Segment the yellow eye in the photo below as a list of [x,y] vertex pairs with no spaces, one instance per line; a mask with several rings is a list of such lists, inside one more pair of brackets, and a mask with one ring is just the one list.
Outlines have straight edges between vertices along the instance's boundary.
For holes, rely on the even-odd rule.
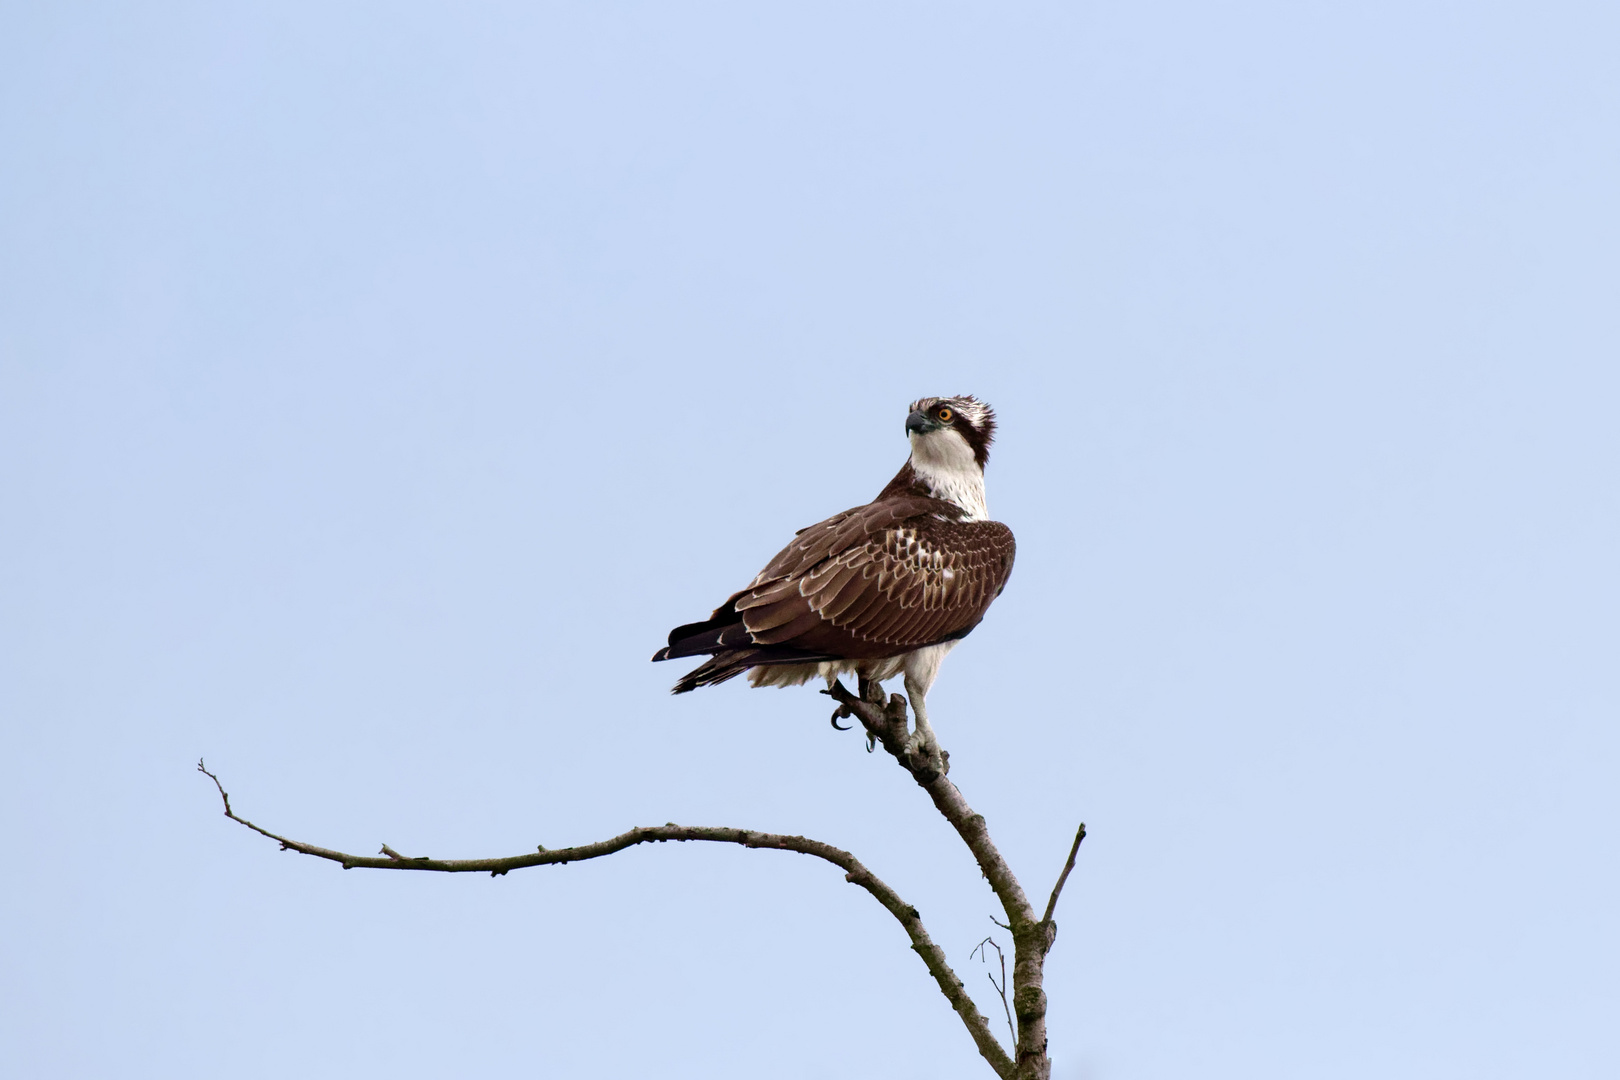
[[942,407],[937,410],[936,415],[941,422],[949,422],[952,418],[954,414],[952,409],[948,407]]

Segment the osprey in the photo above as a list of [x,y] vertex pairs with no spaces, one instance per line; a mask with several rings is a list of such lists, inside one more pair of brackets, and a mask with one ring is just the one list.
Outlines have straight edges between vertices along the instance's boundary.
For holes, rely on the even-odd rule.
[[993,409],[972,396],[923,398],[911,404],[904,426],[911,446],[910,458],[874,500],[804,529],[742,590],[733,595],[705,621],[676,627],[654,661],[709,654],[711,658],[677,681],[672,692],[679,694],[748,673],[753,687],[799,685],[819,675],[830,685],[845,672],[876,683],[902,673],[920,736],[932,743],[924,702],[945,655],[976,627],[1007,582],[1014,561],[1015,541],[1007,526],[988,520],[983,473],[996,426]]

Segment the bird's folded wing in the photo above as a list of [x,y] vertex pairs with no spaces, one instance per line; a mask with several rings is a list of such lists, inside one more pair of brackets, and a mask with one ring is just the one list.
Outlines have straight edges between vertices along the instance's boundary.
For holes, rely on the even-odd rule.
[[934,499],[910,496],[890,499],[835,516],[804,531],[733,602],[751,638],[759,644],[783,645],[846,657],[883,656],[960,636],[975,626],[1006,583],[1016,550],[1011,532],[998,522],[960,522],[958,508]]

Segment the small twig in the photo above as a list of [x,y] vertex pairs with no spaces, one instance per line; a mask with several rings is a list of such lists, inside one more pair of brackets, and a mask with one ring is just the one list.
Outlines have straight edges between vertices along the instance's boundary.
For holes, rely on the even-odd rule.
[[210,778],[215,784],[224,804],[224,812],[226,816],[234,819],[229,800],[229,797],[216,775],[206,769],[203,759],[200,758],[197,766],[197,770]]
[[991,973],[986,973],[988,979],[997,991],[1003,1005],[1010,1036],[1015,1045],[1017,1038],[1006,994],[1007,977],[1004,953],[998,943],[991,937],[986,937],[970,954],[978,953],[987,965],[988,959],[983,947],[987,944],[997,950],[1001,971],[1001,980],[999,984]]
[[1078,850],[1086,835],[1086,829],[1085,824],[1081,822],[1062,871],[1053,889],[1042,920],[1043,923],[1051,923],[1060,894],[1075,864]]

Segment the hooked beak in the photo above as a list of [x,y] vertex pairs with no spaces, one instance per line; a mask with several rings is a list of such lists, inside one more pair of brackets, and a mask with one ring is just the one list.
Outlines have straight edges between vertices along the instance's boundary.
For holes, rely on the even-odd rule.
[[908,437],[913,434],[926,434],[940,426],[930,416],[921,411],[913,411],[907,417],[905,428]]

